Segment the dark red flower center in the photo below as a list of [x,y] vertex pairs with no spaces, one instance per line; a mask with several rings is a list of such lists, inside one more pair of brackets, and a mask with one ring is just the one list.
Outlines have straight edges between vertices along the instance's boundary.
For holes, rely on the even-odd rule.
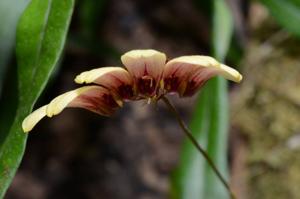
[[144,75],[144,76],[138,79],[137,82],[137,88],[139,93],[143,95],[150,96],[151,96],[155,95],[156,87],[156,82],[154,78],[148,75]]

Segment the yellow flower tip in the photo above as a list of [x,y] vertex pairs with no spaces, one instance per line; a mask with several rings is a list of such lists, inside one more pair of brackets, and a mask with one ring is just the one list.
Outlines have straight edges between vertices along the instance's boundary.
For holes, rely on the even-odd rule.
[[220,64],[220,68],[222,71],[220,73],[223,77],[229,80],[233,81],[237,83],[240,83],[242,81],[243,77],[238,71],[226,65],[222,64]]
[[127,75],[128,72],[124,69],[120,67],[108,66],[109,67],[105,67],[93,69],[89,71],[82,72],[82,73],[76,76],[75,81],[75,82],[79,84],[86,83],[90,83],[94,82],[94,84],[96,80],[100,78],[104,78],[107,79],[112,77],[108,75],[117,75],[121,76],[121,75],[125,76],[123,78],[128,79],[129,74]]
[[58,114],[64,110],[75,98],[79,96],[83,93],[91,89],[97,88],[97,86],[86,86],[70,91],[58,96],[51,101],[47,107],[46,112],[47,116],[50,117],[51,117]]
[[81,73],[79,76],[78,74],[74,80],[77,84],[81,84],[85,83],[83,76],[85,75],[83,75],[84,73],[85,72]]
[[43,106],[33,112],[24,119],[22,123],[22,128],[25,134],[32,130],[37,123],[44,117],[46,116],[46,111],[47,105],[46,105],[44,106]]
[[189,55],[187,56],[182,56],[175,58],[171,60],[167,63],[167,67],[169,65],[178,64],[182,63],[182,64],[198,66],[205,67],[216,67],[221,64],[213,58],[209,56],[197,55]]
[[163,53],[159,51],[151,49],[138,49],[136,50],[132,50],[128,52],[121,56],[121,59],[122,61],[128,58],[135,58],[148,57],[152,57],[154,56],[159,57],[166,60],[166,55]]
[[243,80],[243,76],[240,74],[239,74],[236,81],[234,82],[239,83]]

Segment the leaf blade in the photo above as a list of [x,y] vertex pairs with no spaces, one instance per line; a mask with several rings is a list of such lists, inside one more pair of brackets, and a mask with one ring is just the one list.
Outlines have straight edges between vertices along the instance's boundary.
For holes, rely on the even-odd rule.
[[17,23],[20,16],[27,5],[29,1],[30,0],[25,0],[20,2],[19,0],[3,0],[1,1],[0,2],[0,16],[2,24],[0,28],[0,39],[1,43],[0,48],[0,98],[1,100],[1,96],[4,78],[6,73],[10,58],[11,58],[13,52],[13,48],[15,44],[15,36]]
[[[212,79],[208,88],[211,90],[209,99],[211,100],[210,109],[211,113],[210,118],[210,128],[208,132],[208,143],[207,152],[213,160],[224,177],[228,180],[227,155],[228,131],[228,126],[229,120],[228,116],[229,112],[228,102],[227,81],[223,78],[217,77]],[[227,53],[229,48],[233,31],[233,20],[228,7],[224,0],[214,0],[214,4],[213,33],[212,42],[213,54],[219,61],[224,62]],[[214,199],[221,198],[228,198],[228,192],[207,163],[206,164],[205,172],[206,188],[206,197]]]
[[35,102],[45,86],[49,77],[57,62],[62,52],[72,14],[74,5],[74,0],[67,0],[63,1],[57,0],[47,0],[43,1],[37,0],[32,0],[23,14],[19,22],[17,32],[17,47],[18,75],[18,109],[13,123],[8,134],[0,147],[0,198],[2,198],[13,178],[23,156],[27,139],[27,135],[22,132],[21,125],[22,121],[26,115],[30,113]]

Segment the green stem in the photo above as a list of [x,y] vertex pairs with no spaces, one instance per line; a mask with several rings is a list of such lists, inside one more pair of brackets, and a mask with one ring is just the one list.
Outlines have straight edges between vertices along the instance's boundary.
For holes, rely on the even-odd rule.
[[232,199],[236,199],[236,197],[229,185],[226,181],[225,179],[217,168],[212,160],[207,153],[200,145],[194,137],[190,131],[187,126],[181,118],[175,107],[173,105],[169,100],[167,97],[163,96],[161,98],[165,103],[168,107],[171,112],[173,113],[177,120],[180,126],[185,134],[191,141],[197,149],[203,156],[206,160],[217,176],[223,184],[229,193],[231,198]]

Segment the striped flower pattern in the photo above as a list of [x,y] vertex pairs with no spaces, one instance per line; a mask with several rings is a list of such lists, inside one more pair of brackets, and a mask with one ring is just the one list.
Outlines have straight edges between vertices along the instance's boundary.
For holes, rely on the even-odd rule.
[[127,101],[143,100],[154,101],[159,100],[161,96],[168,94],[177,94],[181,97],[188,97],[193,95],[211,78],[218,75],[235,82],[240,82],[242,79],[242,75],[234,69],[219,62],[213,58],[208,56],[195,55],[178,57],[167,61],[167,57],[164,53],[150,49],[144,50],[133,50],[128,52],[121,56],[121,60],[125,68],[112,66],[99,68],[84,72],[80,74],[75,78],[75,82],[84,86],[60,95],[52,100],[49,104],[45,105],[34,111],[23,120],[22,127],[24,132],[29,132],[42,118],[55,116],[68,107],[76,107],[83,108],[104,116],[110,116]]

